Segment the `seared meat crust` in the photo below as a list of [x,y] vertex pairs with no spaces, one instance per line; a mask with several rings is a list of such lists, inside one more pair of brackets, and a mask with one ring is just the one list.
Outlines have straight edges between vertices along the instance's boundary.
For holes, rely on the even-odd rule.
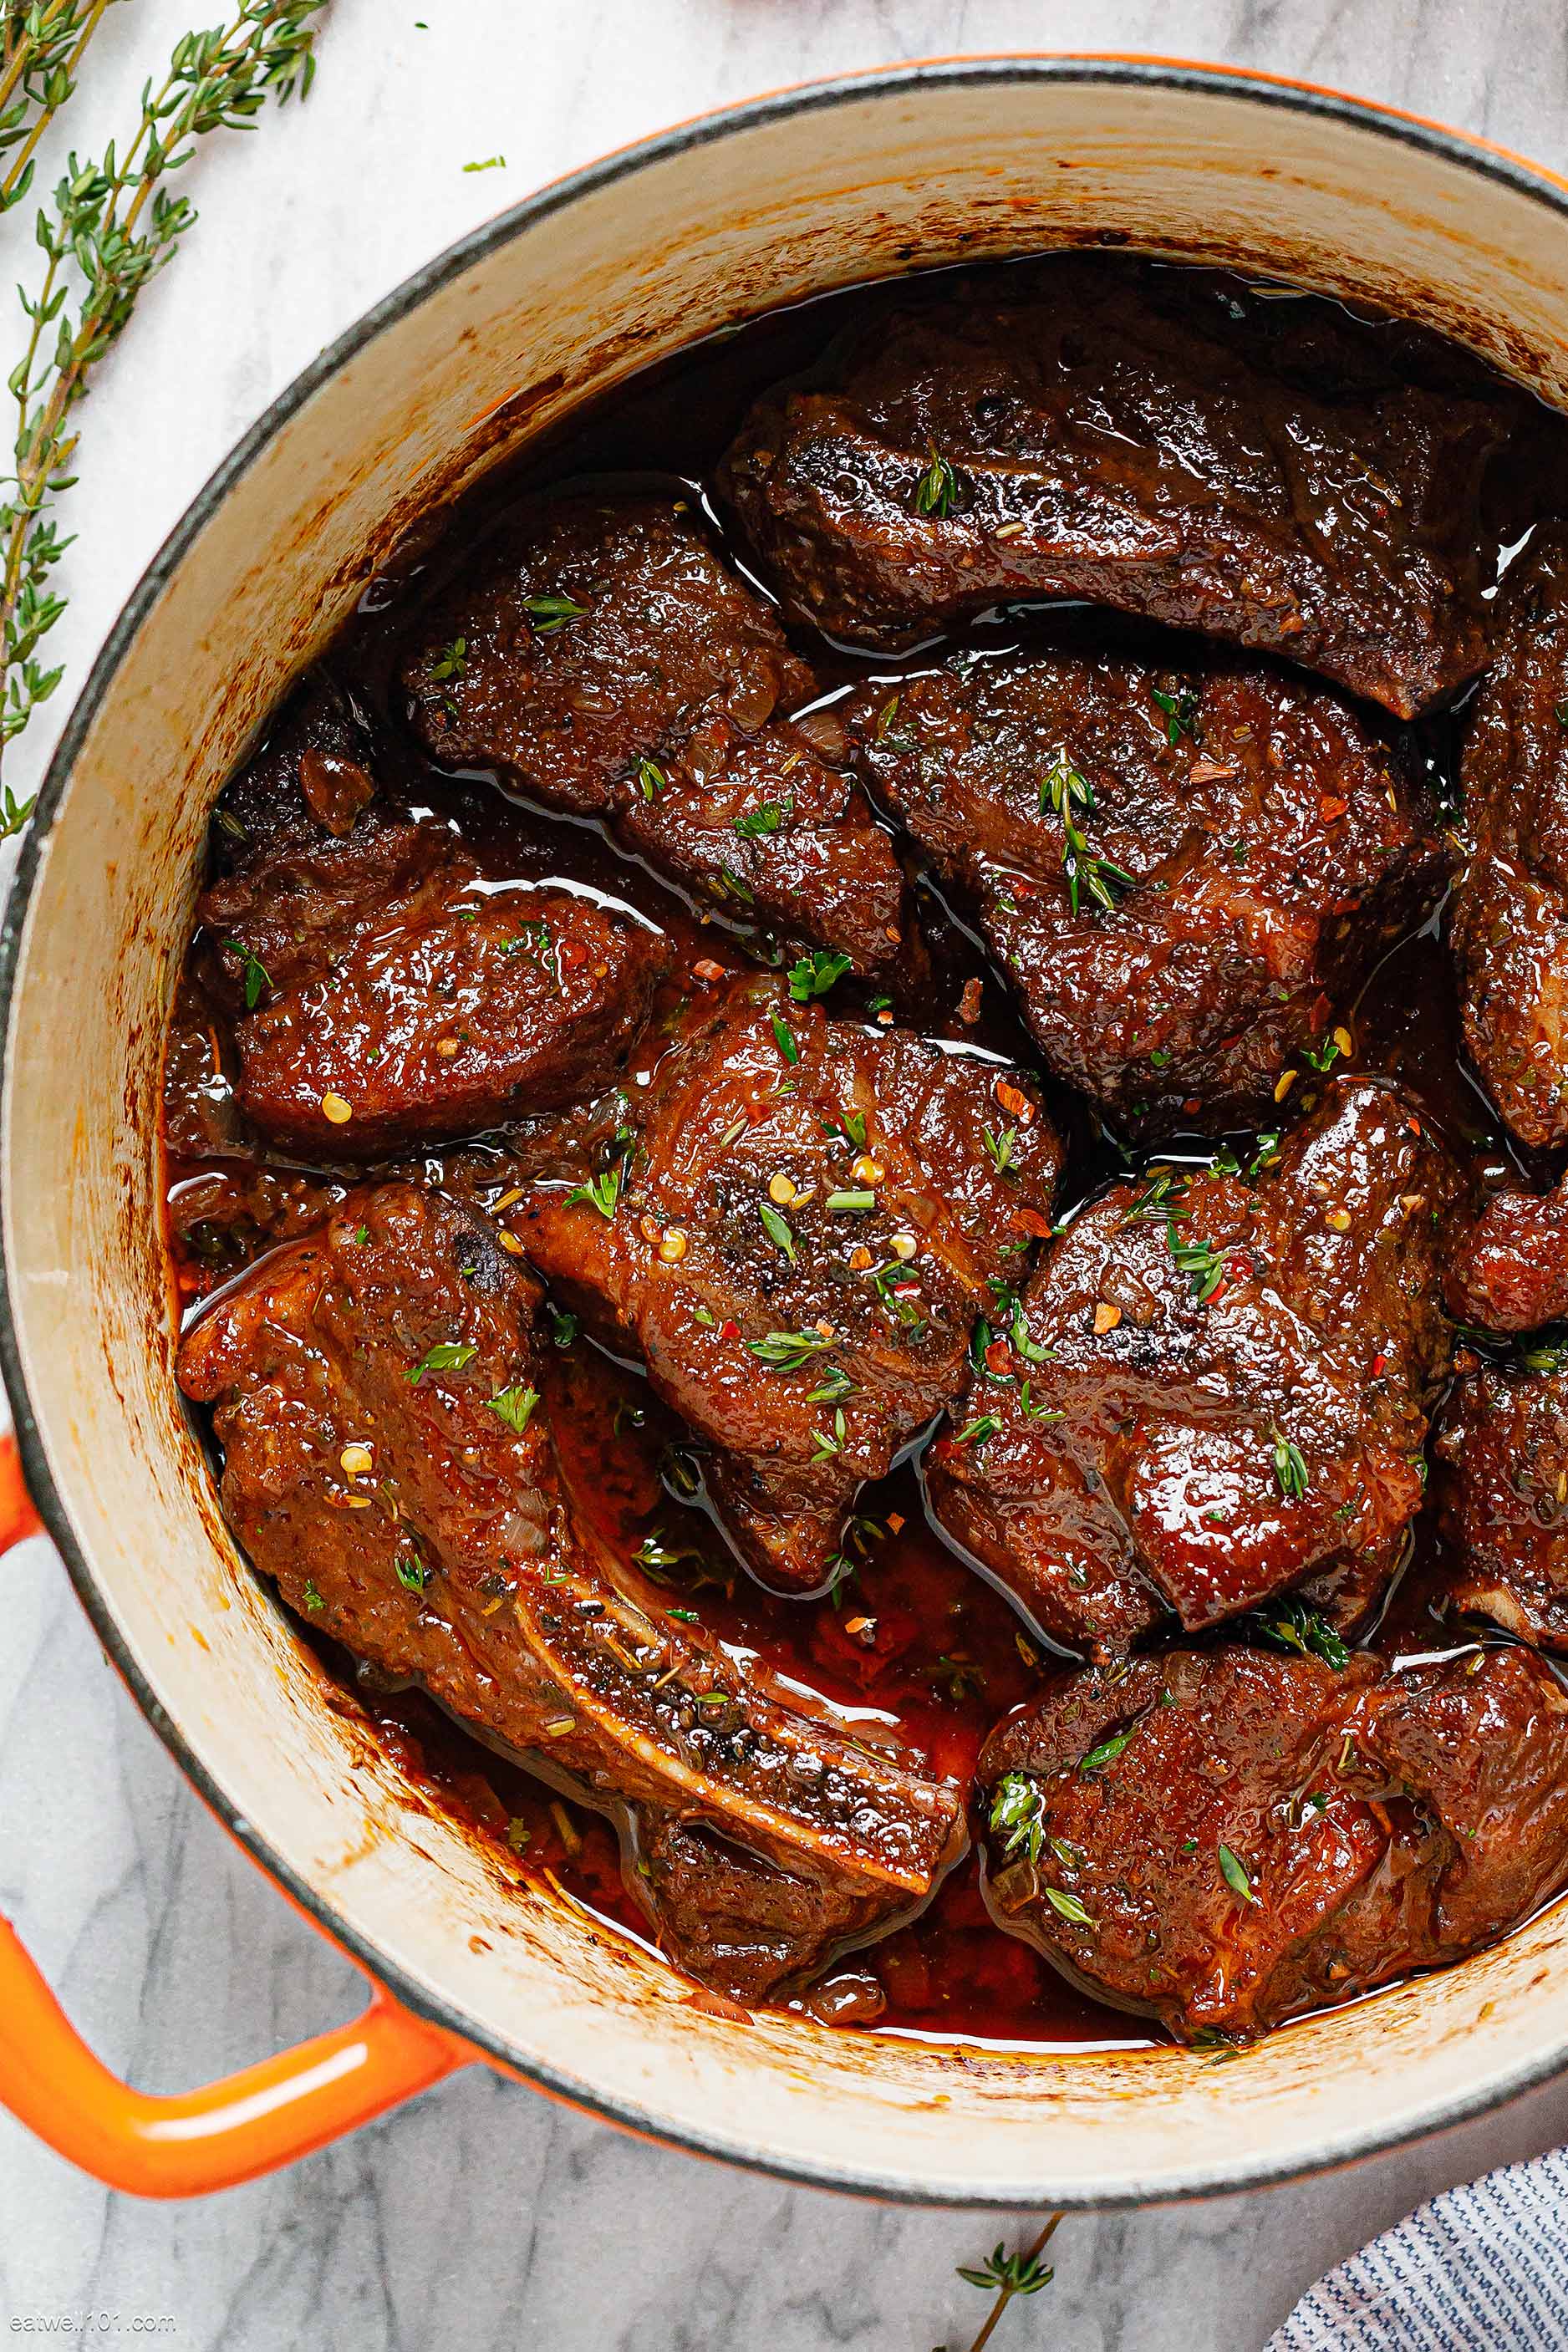
[[1445,1268],[1445,1293],[1451,1310],[1458,1319],[1503,1332],[1530,1331],[1568,1315],[1568,1178],[1542,1196],[1509,1188],[1492,1194],[1473,1223],[1457,1239]]

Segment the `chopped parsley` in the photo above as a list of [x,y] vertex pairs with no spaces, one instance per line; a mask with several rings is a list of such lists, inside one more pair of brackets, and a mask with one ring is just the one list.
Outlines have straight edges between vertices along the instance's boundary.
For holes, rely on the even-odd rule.
[[540,1402],[540,1394],[533,1387],[514,1384],[507,1387],[487,1401],[487,1408],[496,1412],[515,1433],[521,1436],[526,1430],[534,1410]]
[[1198,725],[1199,698],[1197,693],[1189,688],[1181,688],[1171,694],[1152,687],[1152,698],[1164,716],[1167,742],[1173,748],[1185,733],[1195,747],[1201,746],[1202,737]]
[[613,1219],[618,1203],[626,1171],[624,1159],[571,1190],[566,1196],[566,1206],[584,1201],[595,1207],[606,1221]]
[[791,968],[787,974],[792,1000],[797,1003],[805,1003],[813,998],[825,996],[851,966],[851,958],[842,951],[820,950],[811,951]]
[[478,1352],[475,1345],[455,1342],[444,1342],[434,1345],[421,1361],[408,1372],[407,1377],[411,1384],[416,1384],[426,1371],[441,1371],[463,1369]]

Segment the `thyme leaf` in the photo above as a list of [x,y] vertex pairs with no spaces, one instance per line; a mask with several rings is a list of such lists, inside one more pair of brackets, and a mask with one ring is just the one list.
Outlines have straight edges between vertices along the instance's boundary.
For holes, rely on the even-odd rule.
[[1042,1790],[1029,1775],[1015,1770],[1004,1774],[994,1790],[988,1817],[991,1834],[1007,1839],[1003,1853],[1009,1859],[1023,1850],[1030,1862],[1038,1862],[1043,1834],[1044,1805]]
[[790,1262],[795,1263],[796,1256],[795,1239],[790,1225],[781,1213],[766,1201],[759,1203],[759,1214],[764,1230],[773,1243]]
[[1276,1430],[1272,1430],[1272,1467],[1280,1493],[1288,1498],[1300,1500],[1306,1496],[1310,1483],[1310,1475],[1305,1459],[1300,1448]]
[[533,622],[535,635],[554,634],[570,624],[585,616],[590,608],[562,593],[542,593],[522,599],[522,607]]
[[917,513],[938,520],[944,519],[951,513],[958,493],[958,481],[954,468],[938,448],[934,439],[927,442],[931,462],[917,485],[915,502]]
[[1245,1902],[1255,1906],[1258,1900],[1246,1866],[1227,1844],[1220,1841],[1217,1849],[1219,1867],[1227,1885]]

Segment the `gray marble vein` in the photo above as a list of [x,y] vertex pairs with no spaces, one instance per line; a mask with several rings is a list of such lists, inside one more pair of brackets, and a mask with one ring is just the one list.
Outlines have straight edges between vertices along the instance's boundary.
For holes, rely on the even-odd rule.
[[[531,186],[668,121],[788,81],[911,56],[1023,47],[1145,50],[1275,68],[1444,117],[1561,166],[1568,157],[1568,16],[1558,0],[335,0],[312,100],[205,154],[186,178],[203,221],[112,358],[87,410],[58,651],[74,687],[145,561],[233,439],[316,351],[419,262]],[[102,2192],[0,2118],[0,2323],[26,2341],[18,2323],[89,2311],[174,2320],[170,2341],[208,2352],[532,2352],[912,2351],[968,2345],[985,2305],[953,2273],[995,2242],[994,2216],[880,2209],[737,2174],[635,2143],[475,2068],[389,2120],[282,2176],[200,2204],[146,2206]],[[47,1545],[37,1540],[5,1560],[0,1630],[0,1895],[75,2018],[109,2061],[153,2089],[220,2073],[353,2012],[361,1984],[212,1824],[108,1669]],[[1056,2284],[1005,2315],[997,2352],[1254,2352],[1299,2293],[1330,2263],[1435,2189],[1568,2136],[1568,2083],[1533,2094],[1495,2117],[1335,2178],[1198,2206],[1070,2220],[1058,2235]],[[69,124],[70,142],[89,152],[118,126],[150,61],[190,19],[191,0],[132,0],[111,11]],[[0,285],[32,268],[26,209],[0,223]],[[30,789],[51,735],[42,720],[13,753],[13,786]],[[463,163],[499,152],[506,170],[465,175]]]

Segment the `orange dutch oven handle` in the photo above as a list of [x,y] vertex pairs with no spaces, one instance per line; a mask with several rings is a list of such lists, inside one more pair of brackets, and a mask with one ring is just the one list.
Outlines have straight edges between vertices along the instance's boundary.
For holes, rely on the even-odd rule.
[[[77,2034],[10,1925],[0,1918],[0,2105],[62,2157],[110,2187],[144,2197],[190,2197],[237,2185],[310,2153],[424,2090],[478,2056],[470,2045],[401,2007],[380,1987],[357,2020],[192,2092],[153,2096],[127,2086],[101,2063]],[[21,1479],[14,1437],[0,1437],[0,1552],[41,1527]]]

